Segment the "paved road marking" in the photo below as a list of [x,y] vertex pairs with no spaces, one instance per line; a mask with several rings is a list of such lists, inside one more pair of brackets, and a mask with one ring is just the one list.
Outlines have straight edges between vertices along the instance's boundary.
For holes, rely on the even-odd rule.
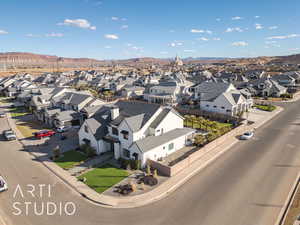
[[6,223],[0,213],[0,225],[7,225],[7,223]]

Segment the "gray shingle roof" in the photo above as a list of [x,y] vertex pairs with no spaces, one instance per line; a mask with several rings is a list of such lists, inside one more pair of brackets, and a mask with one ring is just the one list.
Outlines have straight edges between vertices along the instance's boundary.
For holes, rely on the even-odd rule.
[[171,110],[170,108],[164,108],[162,111],[155,119],[151,124],[150,127],[154,129],[156,128],[167,115]]
[[[133,101],[135,102],[129,101],[120,101],[114,104],[119,108],[119,111],[120,115],[110,123],[116,126],[118,126],[123,120],[123,119],[143,114],[143,118],[142,119],[139,123],[140,128],[149,120],[160,107],[160,105],[152,104],[141,102]],[[136,130],[136,124],[127,124],[130,126],[135,127]]]
[[81,115],[79,115],[81,114],[72,110],[67,110],[69,111],[62,111],[58,113],[57,114],[55,117],[57,120],[62,121],[71,121],[75,119],[79,119]]
[[163,134],[159,136],[150,136],[143,139],[137,141],[132,144],[134,145],[136,144],[139,149],[144,153],[173,140],[180,137],[193,133],[196,130],[189,128],[178,128]]
[[228,83],[218,82],[217,83],[213,82],[203,82],[197,86],[197,89],[199,93],[202,93],[201,98],[202,101],[212,101],[217,98],[220,94],[224,93],[229,87],[232,84]]
[[111,112],[107,111],[102,114],[98,114],[94,117],[86,120],[86,122],[92,133],[95,137],[97,140],[101,139],[106,135],[108,134],[108,129],[107,125],[109,124],[110,118],[110,113]]

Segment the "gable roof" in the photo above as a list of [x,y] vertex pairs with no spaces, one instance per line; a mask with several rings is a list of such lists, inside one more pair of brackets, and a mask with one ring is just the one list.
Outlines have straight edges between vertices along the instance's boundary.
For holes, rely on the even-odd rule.
[[182,136],[188,135],[194,132],[196,130],[189,128],[178,128],[163,134],[159,136],[149,136],[133,143],[132,146],[135,145],[140,149],[140,151],[144,153],[149,151],[153,149],[171,141]]
[[110,118],[110,113],[111,112],[107,111],[101,114],[97,114],[92,118],[87,119],[85,122],[86,123],[97,140],[101,139],[102,138],[106,135],[108,134],[108,129],[107,125],[109,124]]
[[203,82],[196,87],[198,92],[202,94],[201,95],[200,100],[205,101],[211,101],[215,100],[218,96],[227,91],[232,84],[231,83],[217,82]]
[[[123,119],[131,117],[136,117],[134,118],[139,120],[137,122],[128,124],[130,127],[131,125],[134,130],[138,128],[137,127],[141,128],[155,113],[160,107],[160,105],[145,103],[146,102],[130,101],[119,101],[113,105],[119,107],[119,116],[111,122],[112,125],[117,126],[123,121]],[[133,122],[132,118],[126,121]]]

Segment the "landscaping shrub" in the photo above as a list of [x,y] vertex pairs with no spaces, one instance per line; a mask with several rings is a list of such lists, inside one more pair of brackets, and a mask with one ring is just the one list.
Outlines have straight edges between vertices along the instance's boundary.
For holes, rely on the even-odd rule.
[[253,106],[261,110],[266,111],[272,112],[273,111],[276,109],[276,106],[270,104],[268,105],[257,104]]
[[96,154],[96,150],[92,147],[86,144],[82,145],[81,144],[80,149],[89,157],[94,157]]
[[132,170],[137,170],[141,169],[141,162],[140,160],[136,160],[130,159],[130,160],[122,158],[121,159],[120,157],[119,162],[121,166],[121,168],[129,170],[134,169]]
[[200,147],[204,146],[207,141],[205,137],[206,136],[204,136],[200,134],[201,135],[196,135],[194,139],[194,143],[198,146]]
[[210,132],[210,133],[206,135],[207,141],[210,142],[214,140],[218,137],[216,133],[212,132]]
[[279,97],[284,98],[293,98],[293,94],[289,93],[284,93],[286,94],[283,94]]
[[54,160],[58,159],[61,155],[60,147],[58,146],[54,148],[53,151],[53,158]]

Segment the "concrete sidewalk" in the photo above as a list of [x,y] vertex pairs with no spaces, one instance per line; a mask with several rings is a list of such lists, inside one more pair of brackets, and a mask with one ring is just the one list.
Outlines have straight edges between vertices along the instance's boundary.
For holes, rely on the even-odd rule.
[[[223,145],[215,148],[208,152],[188,167],[177,174],[171,177],[151,191],[140,195],[122,197],[115,197],[102,194],[99,194],[83,183],[78,181],[76,177],[71,176],[70,173],[62,169],[53,162],[45,155],[41,155],[36,152],[29,152],[36,157],[39,161],[67,184],[79,194],[93,202],[106,207],[119,208],[132,208],[142,206],[159,200],[167,196],[190,179],[197,173],[208,165],[224,153],[228,151],[231,147],[233,145],[239,141],[237,138],[232,138],[223,143]],[[249,118],[255,123],[249,126],[249,130],[258,128],[268,121],[273,118],[283,110],[281,107],[277,107],[277,109],[272,112],[268,112],[258,111],[252,114]],[[8,122],[15,131],[21,143],[24,145],[22,135],[16,128],[12,121],[8,116]]]

